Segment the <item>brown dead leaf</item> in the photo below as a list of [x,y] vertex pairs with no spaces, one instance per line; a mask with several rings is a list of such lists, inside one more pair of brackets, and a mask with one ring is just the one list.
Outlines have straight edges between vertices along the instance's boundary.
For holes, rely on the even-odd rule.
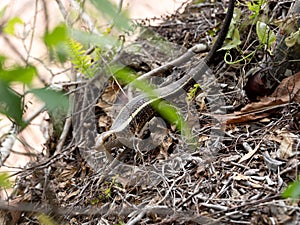
[[264,107],[269,106],[269,107],[283,104],[291,102],[294,102],[299,103],[300,101],[300,72],[298,72],[298,73],[292,76],[286,78],[282,80],[280,84],[275,90],[270,97],[266,97],[262,98],[260,102],[254,103],[249,104],[243,108],[242,108],[241,112],[247,112],[259,109]]
[[199,143],[207,141],[209,138],[209,136],[205,135],[201,135],[198,140]]
[[249,176],[244,175],[239,173],[237,173],[233,178],[233,180],[238,181],[246,181],[247,185],[248,185],[254,188],[261,188],[263,187],[259,182],[254,180]]
[[78,195],[80,192],[80,190],[76,190],[76,191],[70,193],[64,197],[64,200],[67,201],[71,198]]
[[[257,144],[254,149],[250,149],[248,153],[243,156],[242,157],[238,162],[238,163],[242,163],[244,161],[249,159],[256,153],[260,146],[260,144],[261,142]],[[250,145],[249,147],[251,148]]]
[[242,181],[247,181],[251,179],[249,176],[246,176],[242,174],[238,173],[234,175],[236,176],[233,177],[233,180],[239,181],[244,180]]
[[221,161],[225,163],[230,163],[235,161],[239,159],[240,157],[240,155],[230,155],[232,156],[222,158]]
[[98,120],[98,127],[102,127],[107,128],[105,127],[110,127],[112,123],[111,117],[110,117],[106,115],[102,115],[104,116],[100,116]]
[[107,87],[96,105],[97,106],[104,109],[111,106],[115,102],[117,98],[119,93],[119,89],[114,88],[114,86],[113,85],[109,85],[111,86]]
[[240,110],[231,114],[224,115],[208,114],[208,115],[213,117],[217,119],[221,122],[225,124],[243,123],[244,122],[251,121],[268,117],[271,113],[278,109],[278,108],[286,106],[292,102],[300,103],[300,71],[294,75],[286,78],[285,78],[276,89],[271,96],[266,97],[262,98],[259,102],[254,102],[247,105]]
[[287,159],[293,155],[293,144],[297,137],[296,135],[290,132],[288,132],[284,130],[278,130],[275,135],[270,136],[269,139],[277,142],[280,143],[280,146],[278,150],[277,151],[276,156],[281,159]]
[[282,99],[282,101],[287,102],[293,101],[297,103],[300,103],[300,72],[299,72],[294,75],[286,78],[285,78],[276,89],[271,96],[273,97]]

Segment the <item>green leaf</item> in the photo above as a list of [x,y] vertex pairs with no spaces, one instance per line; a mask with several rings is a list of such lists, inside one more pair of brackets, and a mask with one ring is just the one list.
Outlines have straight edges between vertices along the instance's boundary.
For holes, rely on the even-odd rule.
[[268,47],[276,40],[276,37],[274,33],[269,27],[266,23],[259,21],[257,21],[256,26],[256,32],[261,43],[265,45],[266,43]]
[[110,187],[105,190],[105,194],[106,198],[110,198],[111,196],[111,188]]
[[69,39],[68,44],[68,48],[69,52],[70,60],[74,67],[79,72],[89,78],[93,77],[98,69],[96,66],[93,66],[93,60],[90,54],[85,54],[86,51],[83,49],[83,45],[79,42],[73,39]]
[[49,216],[45,214],[39,214],[37,218],[40,224],[43,225],[58,225],[58,223],[53,219]]
[[190,101],[194,98],[195,98],[196,95],[201,88],[200,84],[196,83],[197,84],[194,84],[193,88],[190,89],[187,94],[187,100]]
[[172,124],[176,125],[176,129],[181,132],[181,133],[184,137],[189,138],[191,137],[191,133],[190,129],[186,123],[183,117],[176,107],[175,107],[168,102],[164,100],[160,100],[162,101],[154,102],[152,103],[152,107],[167,121],[171,124]]
[[54,30],[50,33],[46,33],[44,36],[44,40],[46,45],[49,46],[57,46],[57,45],[62,43],[66,41],[67,41],[68,37],[68,33],[67,28],[65,24],[59,24],[58,26],[54,28]]
[[265,2],[265,0],[259,0],[257,1],[253,1],[249,2],[249,0],[246,4],[248,7],[250,11],[252,11],[253,14],[249,16],[250,19],[254,19],[257,18],[262,7],[262,6]]
[[10,177],[8,173],[4,172],[0,172],[0,187],[5,188],[9,188],[13,185],[12,184],[9,179],[9,177]]
[[300,181],[298,180],[290,184],[282,194],[283,197],[286,198],[291,198],[295,200],[299,198],[300,194]]
[[251,19],[253,19],[257,17],[259,13],[259,7],[260,9],[259,5],[252,2],[248,2],[246,3],[250,11],[252,11],[253,14],[248,17]]
[[6,11],[7,7],[8,6],[4,6],[0,11],[0,19],[2,19]]
[[60,92],[45,88],[40,88],[42,89],[34,89],[30,90],[30,92],[37,96],[39,99],[43,101],[46,105],[47,110],[52,111],[50,112],[55,112],[55,110],[59,109],[65,111],[63,112],[67,112],[69,105],[68,97],[66,96],[61,92]]
[[6,58],[5,56],[1,55],[0,56],[0,70],[1,74],[3,72],[2,69],[3,71],[3,66],[5,62]]
[[37,72],[35,67],[33,66],[28,65],[27,67],[15,66],[14,68],[7,70],[2,70],[2,68],[0,68],[1,73],[0,74],[0,79],[9,83],[10,82],[21,82],[28,85],[32,82],[33,78],[36,76]]
[[18,125],[23,128],[25,125],[22,119],[23,111],[21,107],[22,101],[21,96],[18,95],[12,91],[9,87],[8,83],[4,82],[0,80],[0,113],[4,114],[5,115],[11,119]]
[[68,52],[66,43],[62,43],[64,44],[57,45],[55,49],[56,55],[59,61],[59,62],[63,63],[67,61],[68,57]]
[[220,50],[228,50],[236,48],[241,44],[240,36],[239,32],[237,28],[234,28],[232,36],[230,41],[226,40],[226,43],[224,45]]
[[93,43],[93,45],[97,45],[101,47],[106,49],[109,47],[113,46],[117,47],[119,45],[120,41],[115,37],[111,35],[110,36],[106,35],[101,36],[99,35],[94,34],[81,31],[77,30],[71,30],[70,33],[71,37],[81,43],[87,46]]
[[299,44],[300,44],[300,28],[299,30],[290,34],[285,40],[285,44],[289,47],[293,47],[296,43]]
[[4,31],[6,34],[15,35],[15,25],[18,24],[24,24],[24,23],[19,17],[15,17],[9,20],[4,28]]
[[91,2],[98,10],[99,11],[108,17],[109,20],[113,21],[113,23],[119,30],[123,29],[125,30],[129,30],[130,26],[129,23],[129,19],[121,13],[118,13],[117,7],[112,4],[109,0],[91,0]]
[[232,20],[230,24],[229,30],[228,30],[225,41],[221,49],[219,50],[228,50],[236,48],[241,44],[240,36],[238,28],[237,29],[240,19],[242,13],[240,9],[235,9],[234,12]]
[[44,41],[47,47],[49,48],[50,52],[50,57],[52,58],[56,56],[61,63],[65,62],[67,60],[68,56],[68,54],[66,42],[68,40],[69,36],[68,30],[65,24],[60,24],[56,27],[55,27],[53,31],[44,35]]

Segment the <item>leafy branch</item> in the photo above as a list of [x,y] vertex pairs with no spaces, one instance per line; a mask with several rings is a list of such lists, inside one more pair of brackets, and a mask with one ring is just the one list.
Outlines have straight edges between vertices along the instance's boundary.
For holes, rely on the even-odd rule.
[[79,42],[73,39],[69,39],[67,42],[69,52],[70,60],[74,67],[76,69],[82,74],[89,78],[92,78],[95,74],[97,70],[97,69],[94,65],[93,67],[93,62],[94,60],[97,61],[97,59],[93,59],[89,54],[86,54],[86,52],[83,48],[83,45]]

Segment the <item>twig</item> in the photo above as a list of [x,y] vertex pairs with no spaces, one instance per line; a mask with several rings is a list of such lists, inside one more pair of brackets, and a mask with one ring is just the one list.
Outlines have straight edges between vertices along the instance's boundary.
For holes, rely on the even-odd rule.
[[282,196],[279,194],[272,196],[264,198],[265,199],[261,199],[250,201],[245,203],[232,208],[229,208],[225,211],[221,213],[223,213],[227,214],[227,213],[238,210],[245,207],[249,206],[258,205],[266,202],[270,202],[270,201],[282,199]]
[[17,129],[15,125],[12,125],[12,126],[9,133],[1,144],[0,151],[1,158],[0,165],[1,166],[3,166],[5,162],[9,156],[13,145],[14,145],[16,138]]
[[24,57],[19,51],[12,43],[8,37],[7,36],[3,36],[3,37],[5,41],[12,51],[18,55],[21,60],[25,63],[27,63],[26,59]]
[[[2,143],[1,144],[0,150],[1,160],[1,165],[3,165],[9,156],[11,152],[11,150],[16,140],[16,136],[26,127],[17,128],[16,125],[12,125],[12,126],[9,133]],[[26,125],[27,124],[28,124],[36,118],[39,114],[45,110],[45,105],[44,105],[40,108],[28,118],[24,121]]]
[[127,223],[127,225],[135,225],[137,223],[143,218],[146,213],[145,209],[144,211],[143,209],[135,218]]
[[122,10],[123,4],[123,0],[119,0],[118,6],[118,10],[117,13],[119,14]]
[[35,0],[35,7],[33,21],[31,34],[29,43],[29,47],[27,49],[24,41],[23,39],[23,41],[24,47],[27,53],[26,60],[27,64],[30,56],[30,53],[32,49],[33,39],[34,39],[35,31],[37,26],[36,25],[38,9],[38,0]]
[[46,0],[42,0],[42,2],[44,10],[44,18],[45,32],[46,34],[49,30],[49,22],[48,9],[47,5]]
[[63,17],[67,24],[68,24],[68,18],[67,20],[68,16],[67,12],[64,6],[60,0],[55,0],[57,3],[60,11]]
[[65,121],[64,127],[60,137],[58,141],[58,143],[56,147],[55,155],[59,153],[61,153],[62,150],[66,139],[68,134],[69,134],[69,132],[72,122],[72,117],[69,116]]
[[217,210],[224,211],[228,210],[228,207],[219,205],[215,205],[207,203],[200,203],[200,205],[205,207]]
[[96,28],[96,27],[92,21],[92,20],[89,16],[89,15],[84,12],[83,7],[80,6],[77,1],[71,0],[70,1],[71,3],[74,8],[78,11],[80,15],[82,20],[87,24],[89,31],[98,35],[100,35],[99,31]]

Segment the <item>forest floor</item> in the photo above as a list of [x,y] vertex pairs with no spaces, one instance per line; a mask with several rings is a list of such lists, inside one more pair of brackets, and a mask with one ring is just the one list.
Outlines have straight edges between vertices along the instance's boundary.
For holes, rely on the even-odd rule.
[[[291,65],[289,79],[282,82],[278,89],[265,98],[257,98],[254,102],[249,100],[244,90],[250,70],[261,69],[268,64],[269,51],[260,45],[257,37],[254,23],[248,18],[251,14],[246,4],[240,3],[233,24],[240,34],[234,41],[240,41],[238,51],[234,48],[227,52],[226,63],[224,59],[225,50],[216,53],[213,64],[199,82],[201,90],[199,95],[187,99],[188,92],[179,96],[172,102],[183,115],[191,129],[192,141],[177,131],[174,125],[151,120],[144,132],[159,142],[149,150],[143,146],[127,154],[121,166],[110,170],[108,175],[103,153],[90,150],[98,134],[108,130],[119,109],[116,102],[125,100],[122,92],[128,96],[135,95],[130,88],[122,87],[113,79],[107,79],[101,87],[94,83],[88,88],[84,85],[77,88],[76,103],[73,113],[81,118],[73,122],[63,146],[59,152],[54,151],[57,139],[54,138],[48,142],[48,156],[42,154],[23,171],[19,175],[14,202],[24,204],[25,213],[11,210],[11,218],[19,224],[37,224],[45,214],[53,219],[44,224],[218,224],[297,224],[300,220],[299,202],[283,198],[282,193],[291,181],[296,181],[298,174],[300,137],[299,110],[299,75]],[[121,64],[142,75],[179,57],[188,49],[200,43],[210,46],[214,43],[211,37],[219,30],[226,13],[226,6],[220,2],[188,4],[183,12],[161,18],[161,25],[150,25],[148,20],[140,21],[143,29],[136,41],[127,45],[114,59],[116,63]],[[187,63],[159,74],[159,84],[166,76],[173,82],[197,66],[206,53],[197,54]],[[282,12],[290,7],[291,1],[280,3],[271,0],[268,5],[268,17],[277,20],[281,19]],[[279,28],[271,20],[270,25],[274,31],[279,32]],[[242,60],[242,55],[252,54],[249,59]],[[83,100],[85,95],[90,97],[89,103]],[[230,42],[231,36],[225,46],[235,43]],[[37,220],[37,212],[43,212]],[[90,117],[85,121],[80,121],[84,117]],[[83,113],[86,105],[90,108]]]

